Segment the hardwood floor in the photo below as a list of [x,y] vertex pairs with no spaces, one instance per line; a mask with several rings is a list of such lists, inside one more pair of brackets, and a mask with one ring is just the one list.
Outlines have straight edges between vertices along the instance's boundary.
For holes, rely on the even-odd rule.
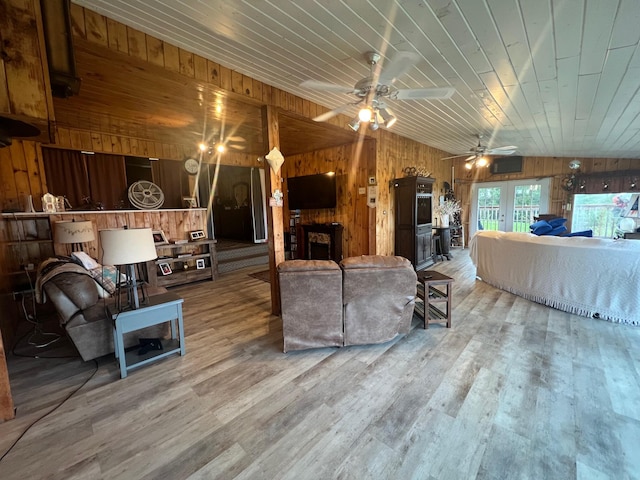
[[[454,260],[437,264],[435,269],[454,277],[453,329],[434,324],[424,331],[416,318],[411,333],[384,345],[321,349],[283,354],[281,320],[270,315],[269,285],[248,275],[265,267],[254,267],[224,275],[217,281],[173,289],[185,298],[186,357],[175,356],[135,371],[121,381],[113,357],[101,358],[95,375],[64,404],[35,424],[0,463],[1,479],[68,479],[329,479],[640,479],[640,328],[572,315],[524,300],[475,280],[467,250],[453,249]],[[91,376],[95,363],[72,359],[31,359],[9,356],[9,368],[18,418],[0,425],[0,456],[30,423],[55,406]]]

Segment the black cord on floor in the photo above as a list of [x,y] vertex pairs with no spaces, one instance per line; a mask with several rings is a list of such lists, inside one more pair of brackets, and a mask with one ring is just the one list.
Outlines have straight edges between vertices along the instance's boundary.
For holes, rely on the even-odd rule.
[[0,458],[0,463],[10,453],[17,444],[32,427],[41,420],[49,415],[54,412],[64,404],[75,394],[82,388],[94,377],[98,370],[98,362],[94,359],[95,368],[91,375],[76,389],[69,394],[64,400],[52,409],[41,416],[30,424],[20,435],[13,443],[9,448]]
[[24,340],[27,335],[33,333],[29,330],[16,340],[12,348],[11,352],[13,356],[18,357],[26,358],[43,359],[63,359],[80,358],[79,354],[77,355],[54,356],[36,355],[29,355],[17,353],[16,349],[22,340]]

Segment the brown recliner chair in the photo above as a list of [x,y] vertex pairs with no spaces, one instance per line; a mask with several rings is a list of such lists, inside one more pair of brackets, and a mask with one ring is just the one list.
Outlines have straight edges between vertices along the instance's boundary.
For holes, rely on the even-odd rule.
[[350,257],[342,260],[340,265],[343,271],[343,304],[344,326],[344,345],[354,345],[383,343],[393,339],[397,335],[409,333],[415,304],[417,276],[410,262],[405,258],[398,256],[364,256]]
[[[61,323],[84,361],[90,360],[114,352],[113,335],[113,322],[106,310],[105,301],[99,297],[95,281],[88,275],[71,272],[65,272],[54,276],[43,284],[43,289],[46,294],[46,299],[51,301],[55,307]],[[139,338],[161,338],[166,336],[168,332],[167,323],[129,333],[124,336],[124,344],[125,348],[139,344]],[[112,303],[113,299],[107,299],[107,303]]]
[[343,345],[342,302],[342,272],[336,262],[325,260],[292,260],[278,264],[281,302],[281,312],[283,325],[284,351]]

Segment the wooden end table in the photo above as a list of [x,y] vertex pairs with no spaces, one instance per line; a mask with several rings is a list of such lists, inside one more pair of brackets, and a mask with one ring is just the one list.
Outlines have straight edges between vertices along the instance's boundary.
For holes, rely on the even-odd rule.
[[[171,292],[149,297],[148,303],[137,309],[117,312],[113,306],[109,305],[109,313],[114,321],[113,332],[114,337],[115,355],[119,362],[121,378],[125,378],[129,370],[137,368],[176,353],[185,355],[182,307],[183,299]],[[138,356],[136,352],[129,352],[125,354],[123,334],[170,321],[171,327],[171,339],[163,341],[163,350],[153,350],[143,355]]]
[[[416,310],[423,315],[424,323],[424,328],[428,329],[429,324],[432,320],[435,322],[446,322],[446,328],[451,328],[451,298],[453,278],[433,270],[424,270],[418,272],[417,298],[421,299],[424,303],[416,302]],[[437,304],[443,304],[442,306]]]

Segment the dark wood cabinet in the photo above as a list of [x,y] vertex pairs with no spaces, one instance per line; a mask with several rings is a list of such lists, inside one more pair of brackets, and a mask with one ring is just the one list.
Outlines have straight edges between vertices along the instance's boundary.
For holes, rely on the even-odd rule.
[[393,180],[392,185],[394,192],[395,234],[395,254],[409,259],[416,270],[422,270],[433,264],[432,251],[432,192],[434,179],[425,177],[406,177]]

